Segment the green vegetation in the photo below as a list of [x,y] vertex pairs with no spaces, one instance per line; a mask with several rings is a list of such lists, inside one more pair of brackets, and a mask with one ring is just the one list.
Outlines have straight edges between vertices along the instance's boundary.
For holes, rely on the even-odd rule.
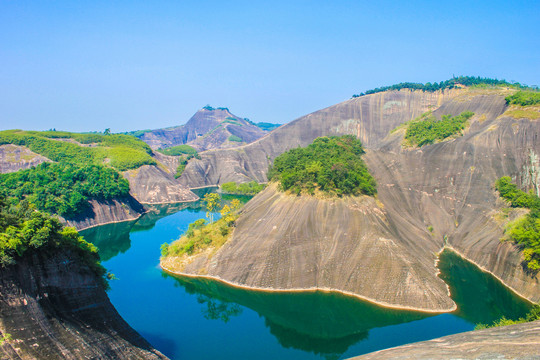
[[490,325],[484,324],[478,324],[475,326],[475,330],[479,330],[489,328],[517,324],[534,321],[536,320],[540,320],[540,305],[535,305],[528,314],[524,317],[517,319],[519,320],[514,320],[508,319],[504,316]]
[[409,145],[421,146],[431,144],[438,140],[440,141],[455,135],[461,135],[469,120],[475,114],[471,112],[464,112],[457,116],[445,115],[442,116],[441,120],[437,120],[430,112],[426,112],[418,118],[408,123],[406,133],[404,138]]
[[535,274],[540,270],[540,198],[533,193],[526,193],[513,184],[510,177],[502,177],[496,182],[495,186],[501,197],[509,201],[512,207],[526,208],[530,210],[528,214],[509,223],[506,228],[505,232],[509,239],[520,245],[523,250],[523,258],[528,270]]
[[229,136],[228,140],[230,141],[237,142],[243,142],[243,140],[239,137],[235,135],[230,135],[232,136]]
[[15,203],[25,199],[34,204],[40,209],[51,213],[55,213],[67,218],[71,218],[81,213],[89,207],[88,199],[108,200],[129,195],[129,183],[113,169],[98,165],[83,165],[50,163],[46,162],[41,164],[34,168],[0,175],[0,195],[8,198],[10,202]]
[[512,105],[528,106],[535,105],[540,105],[540,92],[536,91],[519,91],[514,94],[505,98],[507,104]]
[[476,86],[499,86],[510,87],[518,89],[524,89],[539,90],[535,87],[530,87],[526,85],[515,82],[508,82],[505,80],[501,80],[489,78],[466,76],[460,76],[444,81],[424,84],[420,83],[414,83],[406,82],[384,87],[377,88],[358,94],[351,96],[354,98],[366,95],[392,90],[410,89],[411,90],[420,90],[426,92],[432,92],[459,87],[460,85],[469,87]]
[[535,120],[540,118],[540,112],[532,108],[517,108],[519,109],[514,109],[505,111],[503,115],[511,117],[517,119],[521,119],[523,118],[528,119]]
[[221,185],[222,192],[229,194],[244,195],[255,195],[261,191],[265,188],[265,184],[260,184],[255,181],[250,181],[252,182],[238,184],[235,182],[228,182]]
[[340,196],[345,195],[357,195],[361,194],[372,195],[376,194],[376,184],[360,156],[364,153],[361,142],[352,135],[346,135],[339,137],[322,137],[315,139],[313,143],[304,148],[298,148],[287,151],[276,158],[268,173],[268,178],[272,181],[279,181],[281,191],[289,190],[297,194],[304,192],[314,194],[315,190],[319,190],[327,194]]
[[[31,150],[52,160],[58,162],[76,164],[101,164],[106,163],[120,171],[137,168],[143,165],[154,165],[157,163],[151,158],[152,151],[146,143],[132,136],[117,134],[112,135],[96,134],[85,134],[54,131],[47,131],[43,132],[33,131],[9,130],[0,132],[0,144],[12,144],[26,146]],[[74,141],[87,145],[91,144],[95,146],[86,147],[69,141]]]
[[56,162],[57,163],[44,163],[30,169],[8,174],[0,174],[0,194],[6,197],[12,203],[26,199],[42,211],[58,214],[66,218],[72,218],[82,213],[88,208],[90,199],[105,200],[127,196],[129,191],[129,183],[117,172],[137,168],[143,165],[157,163],[151,158],[152,151],[147,144],[132,136],[111,134],[108,128],[105,133],[92,133],[84,134],[55,131],[47,131],[43,132],[14,130],[0,132],[0,144],[13,144],[23,146]]
[[191,155],[195,156],[199,154],[198,153],[196,149],[188,145],[180,145],[176,146],[162,149],[158,149],[157,151],[163,154],[171,156]]
[[5,342],[8,342],[12,340],[12,335],[8,333],[6,333],[0,337],[0,347],[4,345]]
[[220,205],[220,198],[218,194],[210,193],[205,196],[204,201],[206,202],[207,216],[211,219],[208,224],[205,219],[200,219],[189,225],[188,229],[184,235],[178,240],[169,245],[165,243],[161,245],[161,253],[163,257],[172,256],[187,256],[202,252],[208,248],[213,247],[217,250],[226,242],[234,226],[234,223],[238,217],[238,211],[240,207],[240,201],[237,199],[232,200],[230,206],[226,204],[222,206],[220,210],[221,218],[213,222],[213,212],[217,210]]
[[105,277],[106,272],[100,263],[97,248],[83,239],[74,228],[70,227],[63,228],[58,219],[37,210],[25,200],[16,205],[10,205],[4,199],[0,197],[0,266],[5,267],[15,264],[20,257],[29,252],[38,252],[42,254],[48,251],[55,253],[60,249],[71,251],[100,278],[105,286],[107,285]]

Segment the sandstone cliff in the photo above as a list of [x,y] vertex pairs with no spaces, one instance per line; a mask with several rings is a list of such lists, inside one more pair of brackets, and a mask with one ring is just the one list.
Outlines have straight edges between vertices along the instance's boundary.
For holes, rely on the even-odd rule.
[[119,315],[110,302],[102,286],[90,269],[79,262],[74,254],[68,252],[42,253],[27,254],[14,265],[0,269],[0,330],[2,335],[10,334],[12,339],[0,347],[1,359],[166,359],[126,323]]
[[6,144],[4,145],[0,145],[0,173],[7,173],[30,168],[39,164],[50,160],[45,157],[35,153],[25,147],[11,144]]
[[139,138],[146,142],[154,149],[170,147],[184,144],[188,144],[199,150],[231,148],[242,144],[249,143],[263,136],[266,132],[249,122],[231,113],[225,108],[215,108],[205,107],[193,115],[185,125],[162,129],[151,130],[142,134]]
[[[202,159],[189,164],[181,179],[183,183],[193,186],[251,179],[264,181],[268,162],[286,149],[305,145],[320,135],[353,134],[361,138],[368,150],[364,158],[378,185],[378,202],[353,198],[332,201],[289,197],[270,187],[248,204],[230,241],[209,261],[199,258],[184,271],[192,274],[205,273],[236,284],[256,287],[291,288],[331,288],[348,292],[389,305],[419,308],[431,311],[447,311],[454,307],[444,284],[437,276],[436,253],[444,246],[450,246],[481,267],[491,272],[518,293],[532,301],[540,301],[540,278],[524,272],[519,250],[510,243],[500,243],[503,227],[498,211],[504,206],[493,189],[494,180],[505,175],[512,176],[524,189],[537,187],[540,122],[526,118],[518,119],[508,116],[504,90],[463,89],[442,93],[395,91],[356,98],[306,116],[282,127],[254,143],[238,149],[203,153]],[[437,115],[475,112],[465,136],[417,149],[402,148],[403,129],[389,134],[396,126],[419,115],[430,108]]]
[[383,359],[498,359],[540,359],[540,321],[533,322],[457,334],[422,342],[410,344],[375,352],[361,356],[352,358],[356,360]]

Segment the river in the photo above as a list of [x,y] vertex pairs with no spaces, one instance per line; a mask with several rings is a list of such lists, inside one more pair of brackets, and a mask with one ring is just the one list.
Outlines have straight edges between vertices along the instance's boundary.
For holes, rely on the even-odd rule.
[[503,316],[514,319],[525,314],[531,308],[529,304],[512,293],[493,277],[451,252],[445,250],[440,260],[441,277],[450,285],[452,296],[459,309],[453,313],[436,315],[417,312],[389,310],[358,299],[338,294],[319,292],[293,293],[272,293],[242,290],[210,280],[180,279],[165,274],[159,267],[160,245],[178,238],[187,228],[188,224],[206,216],[199,203],[153,206],[151,211],[137,221],[106,225],[82,231],[83,237],[99,247],[103,265],[118,278],[110,282],[111,288],[108,293],[111,301],[122,317],[157,349],[172,359],[341,359],[407,343],[425,340],[473,329],[476,323],[489,323]]

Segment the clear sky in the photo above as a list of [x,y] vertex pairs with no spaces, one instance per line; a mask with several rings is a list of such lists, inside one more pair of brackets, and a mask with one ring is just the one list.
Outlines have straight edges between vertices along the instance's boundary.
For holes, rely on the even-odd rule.
[[28,1],[0,0],[0,129],[20,128],[42,130],[51,128],[74,131],[89,131],[110,128],[112,132],[172,126],[185,123],[196,111],[207,104],[217,107],[227,107],[236,115],[256,121],[283,123],[347,99],[352,95],[372,88],[406,81],[429,82],[445,80],[455,75],[485,76],[517,81],[530,85],[540,85],[540,1],[329,1],[203,1]]

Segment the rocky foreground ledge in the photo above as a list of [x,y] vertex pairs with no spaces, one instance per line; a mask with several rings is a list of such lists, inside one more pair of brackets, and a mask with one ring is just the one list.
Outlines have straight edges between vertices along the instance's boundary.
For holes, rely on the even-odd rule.
[[379,351],[353,358],[349,360],[390,359],[515,359],[540,359],[540,321],[520,324],[487,329],[462,333],[439,338],[428,341],[419,342]]

